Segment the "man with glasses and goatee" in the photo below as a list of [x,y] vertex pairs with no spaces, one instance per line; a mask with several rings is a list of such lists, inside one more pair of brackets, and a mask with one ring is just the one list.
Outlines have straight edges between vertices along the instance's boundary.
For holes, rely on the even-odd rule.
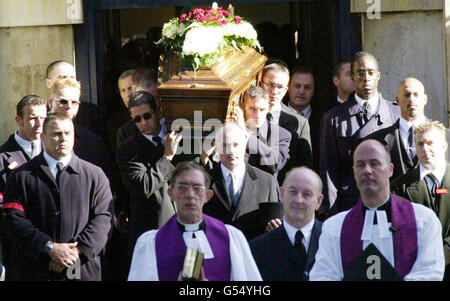
[[132,252],[137,238],[143,233],[149,230],[158,228],[166,222],[176,211],[167,193],[169,179],[174,168],[171,162],[176,153],[182,134],[174,132],[167,135],[160,122],[160,117],[154,97],[146,91],[137,91],[130,96],[128,108],[131,118],[139,131],[122,143],[119,147],[117,153],[118,164],[124,185],[131,195],[130,216],[129,251]]
[[321,122],[320,147],[320,172],[324,186],[325,199],[318,213],[331,215],[349,209],[355,205],[359,197],[352,171],[352,153],[356,147],[357,142],[374,132],[390,126],[396,122],[400,116],[400,108],[390,101],[384,99],[378,89],[380,74],[376,58],[368,52],[357,52],[353,58],[351,64],[352,79],[355,83],[356,91],[350,95],[346,102],[329,110],[323,117]]
[[73,78],[62,78],[56,80],[53,84],[50,91],[49,105],[52,113],[60,113],[66,115],[74,121],[75,138],[74,151],[76,155],[85,160],[102,168],[102,169],[109,177],[111,170],[112,156],[107,150],[104,139],[90,130],[83,127],[76,122],[75,121],[80,105],[81,87],[79,82]]

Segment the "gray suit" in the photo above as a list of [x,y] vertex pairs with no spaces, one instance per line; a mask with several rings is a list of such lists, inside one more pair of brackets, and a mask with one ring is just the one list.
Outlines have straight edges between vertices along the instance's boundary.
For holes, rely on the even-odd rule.
[[[247,238],[249,240],[265,232],[265,228],[267,223],[270,219],[282,216],[277,214],[278,206],[281,207],[279,200],[279,193],[278,184],[272,175],[250,165],[246,163],[246,171],[244,183],[237,207],[234,206],[229,196],[221,170],[220,164],[214,163],[212,169],[207,170],[212,178],[211,188],[214,192],[214,196],[204,205],[203,212],[206,214],[216,218],[227,224],[231,224],[241,230]],[[267,211],[261,210],[261,204],[266,204],[271,203]]]
[[320,147],[320,174],[324,183],[325,199],[318,213],[323,214],[328,212],[332,214],[349,209],[355,205],[359,196],[359,192],[355,183],[352,166],[353,164],[353,152],[358,142],[367,136],[381,129],[386,128],[394,124],[400,117],[400,107],[393,103],[382,98],[381,93],[379,93],[379,107],[377,112],[366,122],[364,121],[362,108],[357,104],[354,92],[349,97],[348,101],[327,111],[322,120],[321,124]]

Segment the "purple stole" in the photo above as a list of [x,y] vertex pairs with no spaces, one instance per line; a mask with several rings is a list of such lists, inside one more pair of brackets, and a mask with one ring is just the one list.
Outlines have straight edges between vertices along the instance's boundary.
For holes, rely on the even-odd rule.
[[[177,223],[177,217],[175,213],[158,231],[155,238],[155,248],[159,280],[164,281],[176,281],[180,272],[182,269],[187,248],[184,241],[182,232]],[[203,213],[203,218],[205,222],[205,233],[214,255],[213,259],[205,259],[203,265],[206,278],[211,281],[230,281],[231,277],[231,268],[229,235],[224,223]]]
[[[416,223],[413,206],[408,200],[395,195],[391,193],[391,225],[399,230],[393,233],[393,241],[395,269],[403,279],[408,274],[412,267],[416,259],[418,250],[418,243]],[[363,250],[363,242],[361,239],[364,221],[364,217],[361,198],[345,217],[342,227],[340,243],[342,262],[344,273],[349,269],[354,261],[360,254]]]

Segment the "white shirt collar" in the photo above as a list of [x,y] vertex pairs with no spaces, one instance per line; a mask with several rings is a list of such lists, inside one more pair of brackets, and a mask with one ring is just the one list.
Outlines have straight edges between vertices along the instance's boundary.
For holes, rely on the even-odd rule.
[[35,148],[36,148],[34,152],[35,154],[39,154],[41,151],[41,143],[40,139],[39,139],[32,141],[25,140],[25,139],[19,136],[17,130],[14,135],[15,140],[19,145],[27,154],[30,158],[32,150],[31,147],[31,143],[34,142]]
[[410,122],[405,119],[402,116],[400,119],[399,124],[401,129],[407,133],[408,133],[410,127],[413,126],[417,127],[418,126],[424,123],[425,123],[426,120],[424,116],[423,117],[418,119],[413,122]]
[[[242,164],[238,166],[232,171],[234,176],[234,179],[238,181],[239,184],[242,181],[239,181],[245,177],[246,168],[245,170],[245,164]],[[222,163],[220,164],[221,168],[222,174],[225,180],[229,179],[228,178],[228,176],[231,171],[225,166]]]
[[301,113],[301,115],[308,119],[309,119],[312,111],[312,109],[310,105],[308,105]]
[[315,221],[314,217],[308,224],[299,229],[295,227],[288,223],[285,216],[283,218],[283,225],[285,229],[291,243],[293,246],[295,243],[295,236],[298,230],[301,230],[304,237],[302,241],[304,243],[306,250],[308,250],[310,238],[311,238],[312,229]]
[[[341,104],[345,102],[344,100],[340,99],[339,95],[338,97],[337,95],[337,102]],[[355,95],[356,97],[356,94]]]
[[437,179],[441,184],[446,170],[446,164],[443,164],[441,165],[437,168],[435,170],[431,171],[427,169],[421,164],[419,164],[420,178],[421,181],[427,174],[432,173]]
[[69,156],[64,157],[59,160],[57,160],[49,155],[44,149],[43,155],[54,177],[55,176],[56,178],[57,168],[57,163],[59,162],[63,163],[63,166],[66,167],[71,159],[72,155],[72,154],[67,155]]
[[[161,129],[158,135],[162,140],[163,145],[164,143],[164,139],[165,133],[164,128],[165,127],[161,126]],[[152,138],[155,136],[153,135],[149,135],[142,133],[141,133],[143,136],[155,145],[156,145],[155,140],[154,142]]]
[[198,230],[199,229],[199,225],[203,222],[203,220],[202,218],[199,222],[192,224],[187,224],[180,221],[177,216],[177,221],[185,227],[185,231],[188,231],[193,232]]
[[[374,96],[367,100],[369,103],[371,108],[371,112],[372,114],[378,111],[379,99],[379,92],[377,91]],[[367,101],[359,97],[355,92],[355,99],[360,107],[363,108],[363,104]]]

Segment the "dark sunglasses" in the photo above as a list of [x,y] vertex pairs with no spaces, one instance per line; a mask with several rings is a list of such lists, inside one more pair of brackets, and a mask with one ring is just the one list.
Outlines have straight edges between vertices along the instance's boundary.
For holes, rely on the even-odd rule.
[[142,115],[137,116],[133,118],[133,122],[136,123],[137,123],[141,122],[142,118],[146,120],[148,120],[152,118],[152,114],[147,112]]
[[54,99],[57,101],[61,104],[63,105],[67,105],[70,101],[71,105],[78,105],[81,103],[78,101],[72,100],[72,101],[64,99]]

